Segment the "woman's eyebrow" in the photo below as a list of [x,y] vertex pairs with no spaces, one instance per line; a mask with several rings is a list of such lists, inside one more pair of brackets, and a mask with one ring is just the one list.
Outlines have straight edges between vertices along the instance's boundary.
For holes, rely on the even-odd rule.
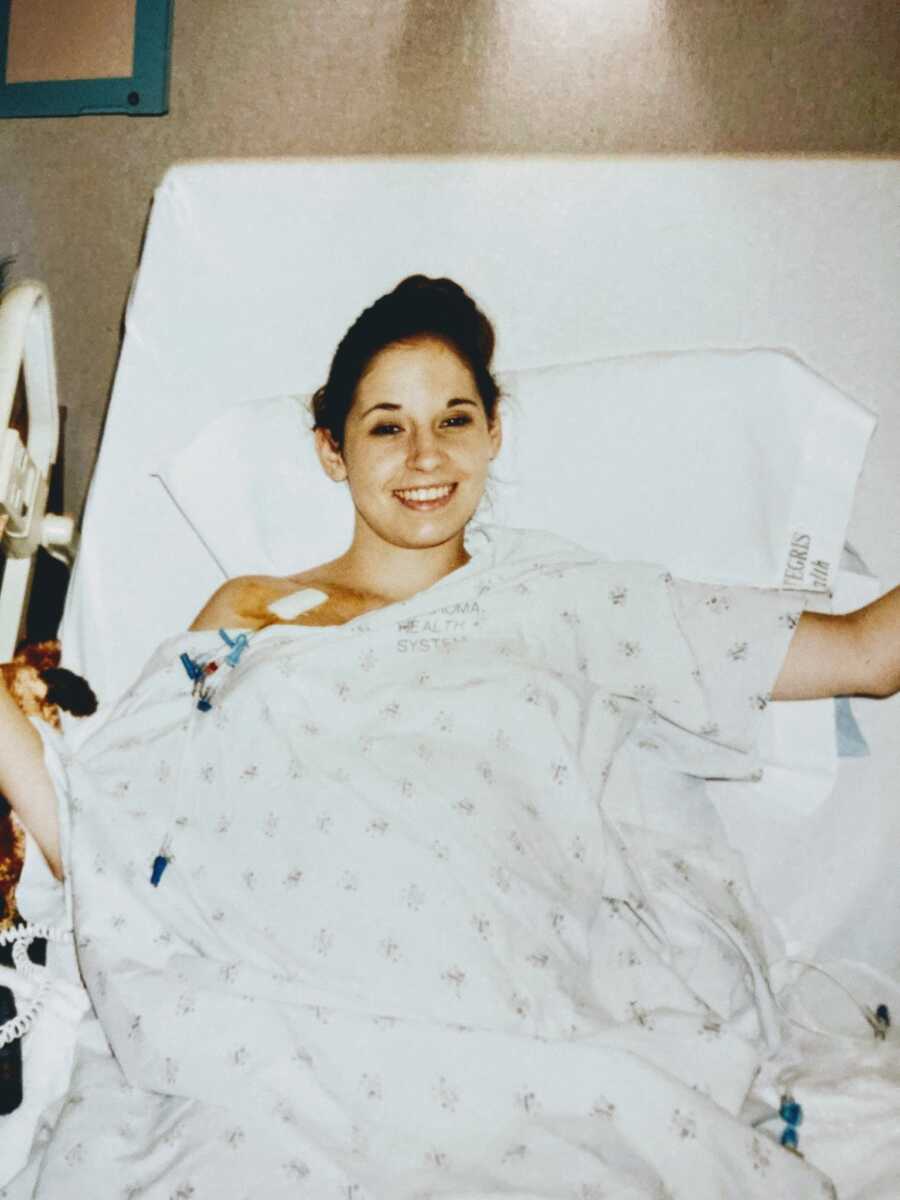
[[400,410],[402,406],[398,404],[386,402],[380,402],[362,413],[360,419],[364,418],[372,412],[383,409],[384,410],[396,411]]
[[[379,410],[398,411],[402,409],[402,405],[388,402],[380,402],[362,413],[360,419],[362,420],[371,413]],[[478,402],[468,398],[460,397],[456,397],[447,401],[447,408],[462,405],[471,405],[477,408]]]

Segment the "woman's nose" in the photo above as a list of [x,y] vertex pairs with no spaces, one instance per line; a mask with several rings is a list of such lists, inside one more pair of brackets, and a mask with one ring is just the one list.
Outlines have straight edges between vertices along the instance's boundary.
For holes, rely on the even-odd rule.
[[408,465],[421,470],[432,470],[438,465],[441,459],[441,450],[438,440],[432,431],[428,430],[415,432],[409,445]]

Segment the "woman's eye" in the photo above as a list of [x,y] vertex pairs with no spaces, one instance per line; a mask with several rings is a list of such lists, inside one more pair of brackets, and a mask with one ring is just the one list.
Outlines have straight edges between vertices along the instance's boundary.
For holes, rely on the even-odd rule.
[[461,414],[446,419],[445,424],[457,427],[468,425],[472,423],[471,417]]
[[400,427],[392,424],[380,424],[373,427],[370,432],[374,436],[383,436],[390,435],[399,431]]

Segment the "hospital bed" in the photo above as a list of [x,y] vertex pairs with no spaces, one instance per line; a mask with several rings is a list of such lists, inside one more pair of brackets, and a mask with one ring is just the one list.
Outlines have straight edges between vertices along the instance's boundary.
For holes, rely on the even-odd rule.
[[[549,527],[608,556],[660,561],[687,578],[812,589],[826,611],[856,608],[883,590],[848,542],[857,484],[879,409],[895,404],[897,277],[883,241],[893,233],[900,169],[893,163],[746,161],[612,161],[545,158],[201,163],[173,167],[159,186],[125,320],[126,332],[61,629],[65,664],[86,675],[104,705],[132,681],[155,644],[185,626],[227,574],[303,568],[338,553],[351,525],[348,503],[314,480],[302,398],[325,378],[331,351],[355,314],[408,273],[452,276],[474,295],[498,325],[498,360],[509,401],[508,437],[486,520]],[[896,703],[785,705],[767,731],[765,778],[711,786],[716,803],[789,947],[799,955],[865,959],[890,974],[900,968],[900,888],[894,868],[900,823],[894,796],[899,768],[887,734]],[[881,478],[872,473],[867,497],[877,497]]]
[[[505,160],[190,164],[170,170],[156,194],[142,259],[126,312],[126,334],[86,514],[83,542],[62,626],[67,661],[86,674],[103,701],[127,685],[158,641],[186,621],[223,579],[221,560],[229,573],[267,568],[248,519],[259,479],[242,475],[254,422],[192,455],[190,443],[232,405],[311,390],[326,376],[329,357],[352,316],[409,271],[459,277],[497,320],[500,371],[651,352],[783,347],[854,402],[861,413],[895,405],[897,286],[887,245],[895,244],[898,168],[888,162]],[[887,849],[898,826],[892,797],[898,766],[889,742],[895,706],[859,701],[854,706],[879,754],[840,763],[863,814],[821,794],[805,809],[813,824],[795,828],[790,807],[770,801],[760,822],[771,844],[757,853],[777,911],[803,911],[813,944],[864,950],[880,962],[898,965],[896,928],[886,928],[900,896]],[[791,447],[761,487],[752,487],[753,456],[737,464],[688,451],[673,421],[663,503],[649,504],[654,470],[642,483],[644,502],[593,513],[609,554],[668,558],[676,541],[686,574],[720,568],[730,537],[720,526],[709,562],[688,553],[696,539],[664,516],[673,490],[691,491],[691,474],[706,481],[692,518],[721,508],[743,522],[725,566],[733,579],[755,551],[777,478],[791,477],[813,493],[808,510],[827,510],[821,476],[861,466],[859,435],[848,453],[809,437],[820,425],[808,412]],[[306,524],[288,549],[293,569],[331,556],[350,519],[336,492],[317,492],[305,501],[329,519]],[[857,501],[869,503],[868,550],[888,554],[894,535],[881,516],[896,510],[893,458],[876,446]],[[523,524],[550,519],[576,540],[585,505],[550,508],[570,472],[557,472],[537,489],[520,488],[510,520]],[[625,452],[602,439],[605,404],[597,404],[598,436],[586,442],[580,429],[553,424],[604,469],[588,469],[597,486]],[[168,473],[174,496],[205,516],[227,514],[229,527],[212,552],[160,481]],[[754,434],[752,456],[777,455],[785,429],[770,413]],[[844,474],[842,496],[828,524],[843,542],[852,507]],[[864,603],[873,593],[848,572],[844,608]],[[769,547],[769,582],[780,580],[789,547]],[[275,505],[290,462],[269,471],[266,496]],[[782,520],[798,492],[788,487],[779,500]],[[742,478],[748,504],[733,502],[736,478]],[[820,779],[828,792],[838,767],[833,763]],[[828,556],[836,587],[838,551],[832,545]],[[846,886],[830,886],[839,871]]]

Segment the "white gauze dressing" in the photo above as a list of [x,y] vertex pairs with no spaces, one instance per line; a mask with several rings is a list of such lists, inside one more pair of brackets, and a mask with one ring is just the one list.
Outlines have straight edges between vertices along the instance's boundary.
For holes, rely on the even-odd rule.
[[269,611],[283,620],[291,620],[326,601],[328,597],[326,593],[314,588],[303,588],[267,605]]

